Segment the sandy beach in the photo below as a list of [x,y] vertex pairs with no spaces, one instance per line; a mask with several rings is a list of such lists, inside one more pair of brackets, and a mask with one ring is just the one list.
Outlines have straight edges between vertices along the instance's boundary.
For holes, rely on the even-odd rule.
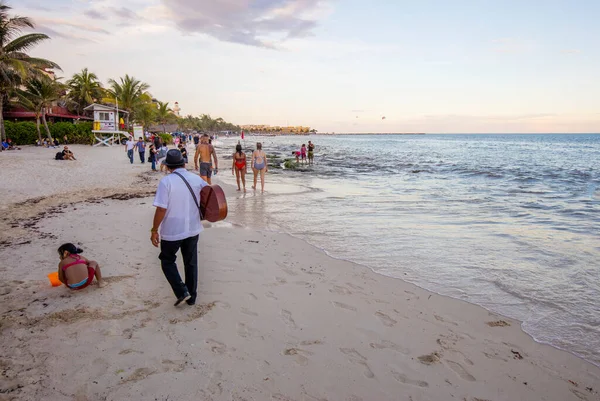
[[[152,197],[161,174],[151,172],[148,163],[130,165],[123,148],[99,148],[71,145],[78,161],[53,161],[54,150],[31,147],[0,154],[0,267],[1,353],[0,400],[112,400],[226,400],[433,401],[600,400],[600,369],[574,355],[533,341],[520,327],[520,323],[471,304],[435,294],[403,281],[376,274],[366,267],[331,258],[322,251],[298,239],[276,232],[258,231],[229,220],[206,227],[199,242],[199,303],[193,307],[173,308],[174,297],[160,268],[157,249],[150,244],[149,233],[153,212]],[[56,250],[62,242],[75,242],[101,266],[109,286],[101,289],[94,285],[78,293],[49,285],[47,274],[56,270],[58,259]],[[260,216],[260,196],[246,198],[251,212]],[[229,197],[239,196],[230,185],[223,185]]]

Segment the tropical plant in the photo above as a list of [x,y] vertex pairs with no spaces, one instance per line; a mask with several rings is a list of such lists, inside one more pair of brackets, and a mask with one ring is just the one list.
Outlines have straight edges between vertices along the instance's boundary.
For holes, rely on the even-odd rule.
[[144,96],[150,87],[147,83],[142,82],[134,77],[126,74],[125,77],[119,78],[119,82],[113,79],[108,80],[110,88],[108,91],[109,95],[107,99],[110,102],[117,104],[119,108],[128,112],[129,112],[129,117],[132,121],[136,118],[135,113],[136,109],[145,101]]
[[25,84],[23,89],[18,89],[17,94],[19,99],[19,103],[24,107],[34,112],[36,116],[36,126],[39,138],[41,141],[40,124],[40,116],[44,125],[48,138],[52,137],[51,133],[46,120],[47,109],[56,101],[61,98],[64,92],[65,86],[56,80],[44,76],[30,79]]
[[149,129],[151,125],[155,123],[157,118],[156,113],[157,115],[156,106],[151,102],[149,103],[143,103],[136,107],[135,111],[135,115],[136,119],[135,121],[143,126],[145,130]]
[[68,96],[75,108],[78,115],[80,115],[85,107],[104,97],[105,92],[95,73],[88,71],[88,68],[84,68],[80,73],[76,73],[67,83],[69,91]]
[[26,52],[39,43],[49,38],[47,35],[39,33],[32,33],[19,36],[22,29],[29,28],[34,28],[34,24],[29,18],[18,16],[12,16],[8,14],[12,8],[8,6],[2,1],[0,1],[0,137],[4,140],[6,136],[2,111],[4,104],[8,99],[8,94],[18,87],[27,77],[31,75],[40,76],[44,68],[52,68],[61,69],[58,65],[48,60],[29,56]]
[[157,112],[156,114],[158,122],[162,125],[163,129],[163,133],[164,131],[166,134],[166,129],[165,125],[169,120],[172,115],[173,117],[172,111],[169,107],[167,102],[162,102],[158,101],[157,104]]

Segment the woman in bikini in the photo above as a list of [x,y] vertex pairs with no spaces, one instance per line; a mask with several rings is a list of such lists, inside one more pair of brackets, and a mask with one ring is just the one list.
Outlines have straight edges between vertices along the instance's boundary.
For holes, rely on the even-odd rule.
[[236,151],[233,155],[232,168],[232,176],[235,170],[236,179],[239,192],[241,190],[240,185],[240,177],[242,182],[244,192],[246,192],[245,183],[245,176],[247,172],[246,154],[242,152],[242,145],[239,143],[236,147]]
[[257,179],[259,173],[260,173],[261,181],[261,189],[264,193],[264,185],[265,173],[268,171],[267,158],[265,153],[262,149],[262,145],[260,142],[255,145],[257,149],[253,152],[252,157],[252,167],[254,175],[254,184],[252,188],[256,191]]
[[100,288],[104,287],[106,283],[102,279],[100,267],[97,262],[88,260],[79,254],[83,251],[71,243],[67,243],[60,246],[58,249],[60,260],[58,267],[59,280],[68,287],[73,290],[80,290],[86,287],[92,283],[94,277],[96,277]]

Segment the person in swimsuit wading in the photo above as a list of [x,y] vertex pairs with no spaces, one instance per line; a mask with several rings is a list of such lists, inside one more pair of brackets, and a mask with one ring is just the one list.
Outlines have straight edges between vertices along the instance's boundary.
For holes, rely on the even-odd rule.
[[252,167],[254,175],[254,184],[252,189],[256,190],[257,180],[258,175],[260,172],[261,182],[261,189],[264,193],[265,173],[268,171],[267,158],[265,153],[262,149],[262,145],[260,142],[256,144],[256,149],[252,155]]
[[244,192],[246,192],[245,181],[245,176],[247,172],[247,168],[246,155],[242,150],[242,145],[238,143],[236,147],[236,151],[233,155],[232,170],[232,175],[235,174],[238,188],[238,192],[241,190],[240,185],[240,177],[242,182]]
[[[203,134],[200,140],[200,144],[196,148],[194,159],[195,169],[199,169],[200,174],[201,178],[211,185],[212,169],[212,162],[214,159],[215,173],[218,171],[218,161],[215,149],[209,142],[209,137],[207,134]],[[200,158],[200,165],[198,165],[198,158]]]
[[104,287],[106,283],[102,278],[100,268],[97,262],[88,260],[80,255],[83,251],[71,243],[67,243],[60,246],[58,249],[60,260],[58,267],[59,280],[69,288],[73,290],[80,290],[88,286],[92,283],[94,277],[96,277],[100,288]]

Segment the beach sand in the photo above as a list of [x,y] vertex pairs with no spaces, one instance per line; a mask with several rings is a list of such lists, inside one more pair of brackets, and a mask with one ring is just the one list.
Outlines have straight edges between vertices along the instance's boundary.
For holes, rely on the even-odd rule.
[[[122,148],[95,148],[72,145],[78,162],[53,161],[53,150],[28,147],[19,152],[0,153],[0,261],[1,356],[0,400],[172,400],[349,400],[457,400],[461,401],[538,400],[600,400],[600,369],[568,353],[537,343],[521,331],[519,322],[489,312],[480,307],[431,293],[405,282],[375,274],[366,267],[328,257],[324,252],[302,241],[280,233],[258,231],[226,222],[206,226],[199,243],[199,297],[197,306],[173,308],[174,298],[148,236],[153,214],[152,195],[161,174],[151,174],[149,164],[129,164]],[[57,247],[64,242],[77,242],[85,251],[83,255],[99,262],[109,285],[101,290],[95,284],[80,292],[50,286],[46,275],[57,269]],[[230,187],[226,187],[229,196],[237,196]],[[259,205],[248,209],[260,214]]]

